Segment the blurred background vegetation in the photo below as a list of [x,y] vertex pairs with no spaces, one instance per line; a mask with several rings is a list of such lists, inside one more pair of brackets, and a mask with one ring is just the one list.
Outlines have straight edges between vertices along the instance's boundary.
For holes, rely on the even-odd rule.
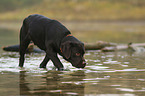
[[106,20],[110,21],[115,20],[145,20],[145,0],[0,0],[0,20],[21,20],[30,14],[31,14],[35,13],[44,15],[50,18],[53,18],[66,21],[71,21],[75,20],[80,21],[84,20],[87,21]]
[[[13,32],[17,38],[15,41],[19,42],[19,36],[18,36],[21,25],[24,18],[31,14],[41,14],[53,19],[59,20],[62,23],[72,32],[72,34],[84,42],[94,42],[102,40],[103,41],[113,42],[118,43],[139,42],[144,42],[145,32],[145,0],[0,0],[0,41],[5,41],[1,38],[5,38],[3,34],[4,32],[6,36]],[[4,42],[0,44],[9,44],[10,40],[8,41],[8,38],[4,40],[8,42],[8,43]],[[15,38],[12,35],[10,37]]]

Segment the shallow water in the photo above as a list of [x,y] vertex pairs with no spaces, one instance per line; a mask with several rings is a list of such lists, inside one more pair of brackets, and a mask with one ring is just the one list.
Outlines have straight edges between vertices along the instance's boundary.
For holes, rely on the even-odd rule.
[[[47,69],[39,69],[39,65],[43,59],[45,54],[44,53],[40,54],[33,53],[31,54],[27,54],[26,57],[24,68],[19,68],[18,66],[19,54],[15,52],[5,52],[0,49],[0,96],[16,96],[23,95],[28,96],[26,95],[60,96],[143,96],[145,93],[145,75],[144,77],[145,71],[145,52],[141,51],[138,51],[134,53],[120,52],[110,52],[104,53],[100,51],[96,51],[92,50],[86,52],[85,57],[88,64],[84,69],[79,69],[72,67],[70,63],[66,61],[59,56],[65,68],[65,71],[57,71],[53,66],[52,62],[48,62]],[[12,30],[13,25],[11,29],[3,28],[5,27],[0,27],[0,47],[10,45],[18,44],[18,30]],[[88,40],[92,40],[92,38],[88,36]],[[88,34],[87,32],[84,32],[84,36]],[[130,41],[134,36],[132,34]],[[127,35],[123,40],[127,39]],[[107,35],[103,37],[108,38]],[[136,28],[132,26],[131,28]],[[122,40],[121,37],[120,41]],[[75,33],[78,34],[80,33]],[[82,37],[85,38],[87,37]]]
[[45,54],[27,54],[26,57],[25,64],[24,68],[19,68],[18,65],[18,60],[19,54],[17,53],[7,52],[3,52],[0,56],[0,92],[3,96],[7,95],[44,95],[49,96],[47,95],[54,96],[62,95],[69,96],[84,96],[82,95],[88,96],[95,95],[99,96],[106,95],[112,96],[114,95],[129,96],[133,96],[138,95],[143,96],[145,93],[145,71],[144,66],[145,68],[145,63],[144,54],[142,53],[135,53],[131,54],[124,52],[120,52],[103,53],[99,51],[87,51],[85,57],[87,61],[88,65],[83,69],[79,69],[72,67],[70,63],[69,63],[64,60],[59,56],[65,67],[65,71],[57,71],[53,66],[52,62],[48,62],[47,69],[42,69],[38,68],[40,63],[44,57]]

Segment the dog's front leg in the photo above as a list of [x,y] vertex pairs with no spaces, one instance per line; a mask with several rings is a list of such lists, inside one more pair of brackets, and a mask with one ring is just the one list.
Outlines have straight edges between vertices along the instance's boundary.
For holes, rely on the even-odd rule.
[[50,59],[48,55],[46,53],[46,55],[43,61],[41,62],[40,67],[41,68],[46,68],[47,63],[49,60]]
[[63,69],[64,68],[57,55],[57,53],[51,50],[47,50],[46,53],[49,58],[50,58],[54,65],[58,70],[62,71]]

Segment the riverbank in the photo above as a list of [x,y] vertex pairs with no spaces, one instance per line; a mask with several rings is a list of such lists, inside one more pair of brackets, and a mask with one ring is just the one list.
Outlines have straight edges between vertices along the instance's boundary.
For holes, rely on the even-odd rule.
[[[90,43],[92,42],[101,41],[99,40],[104,41],[118,43],[123,43],[128,44],[129,42],[138,43],[144,43],[145,31],[144,33],[145,27],[145,22],[143,21],[119,21],[113,22],[115,21],[110,22],[106,21],[106,22],[104,21],[100,22],[102,21],[87,22],[85,21],[81,22],[75,21],[71,22],[67,21],[59,21],[62,23],[71,31],[73,35],[81,40],[81,41]],[[7,30],[8,31],[11,33],[10,31],[14,31],[12,32],[18,35],[19,33],[20,28],[22,24],[22,20],[21,22],[14,22],[10,21],[12,22],[0,22],[0,33],[2,37],[3,35],[3,33],[2,32]],[[15,37],[18,38],[18,37],[19,36]]]

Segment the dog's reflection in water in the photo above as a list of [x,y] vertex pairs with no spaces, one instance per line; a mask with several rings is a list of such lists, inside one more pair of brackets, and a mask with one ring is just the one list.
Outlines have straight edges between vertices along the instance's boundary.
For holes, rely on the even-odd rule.
[[42,95],[59,96],[68,94],[69,95],[74,94],[79,96],[83,96],[84,94],[85,83],[81,80],[85,79],[85,75],[84,71],[79,71],[71,72],[70,74],[66,74],[62,72],[58,71],[50,71],[46,73],[41,76],[39,75],[33,76],[29,73],[26,73],[26,71],[21,71],[20,74],[20,80],[19,84],[20,88],[20,95]]

